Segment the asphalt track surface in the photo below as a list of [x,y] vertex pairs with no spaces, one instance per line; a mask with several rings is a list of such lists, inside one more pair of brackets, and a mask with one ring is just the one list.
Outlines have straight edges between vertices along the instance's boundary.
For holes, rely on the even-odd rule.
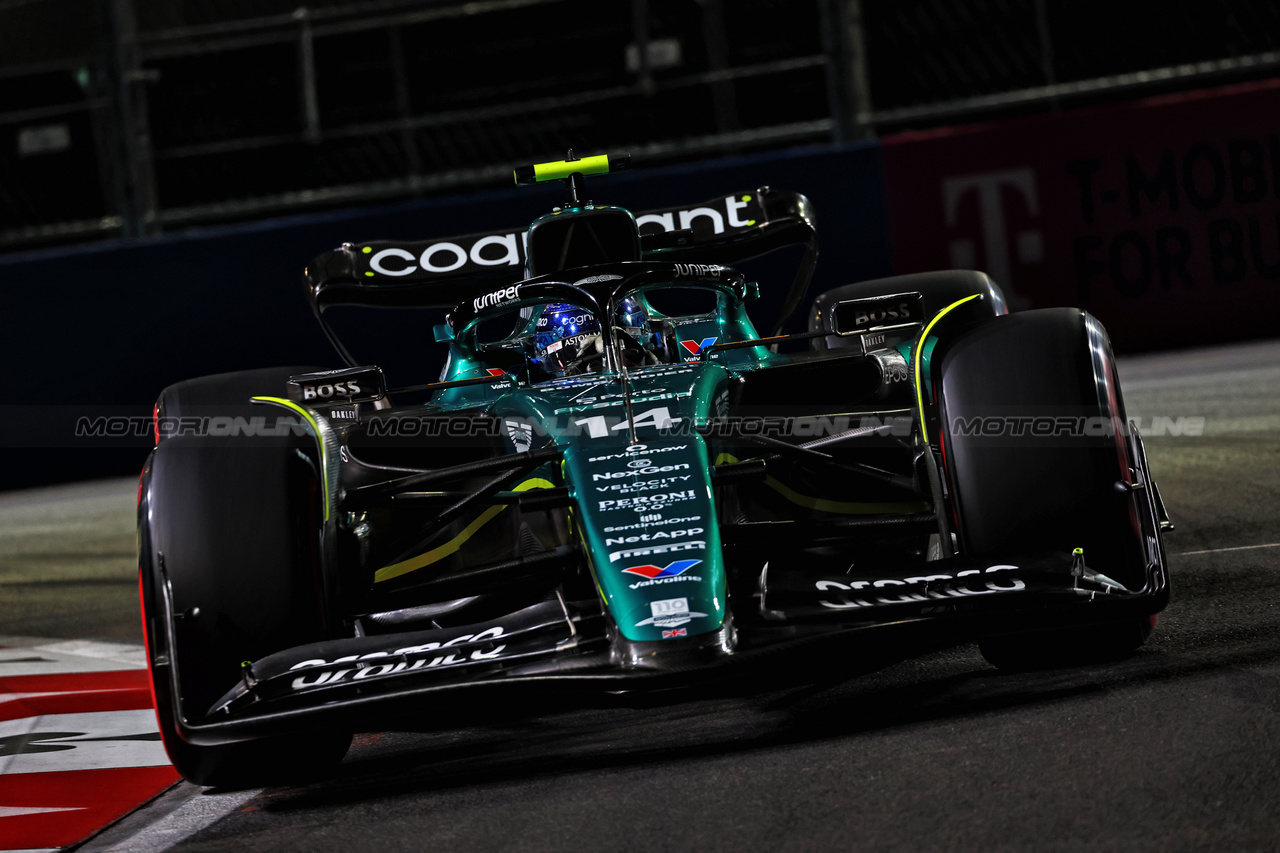
[[[435,708],[389,732],[361,735],[335,777],[306,786],[235,792],[202,790],[183,783],[82,846],[84,851],[577,850],[643,851],[732,850],[1280,850],[1280,341],[1123,358],[1120,369],[1130,416],[1142,418],[1153,471],[1178,529],[1167,537],[1174,596],[1150,642],[1133,658],[1109,665],[1018,674],[995,671],[969,646],[886,665],[856,654],[813,662],[843,676],[810,686],[776,683],[755,693],[700,691],[649,702],[611,701],[585,708],[551,701],[485,704],[448,720]],[[132,536],[136,481],[127,479],[0,495],[0,634],[139,641]],[[1203,418],[1200,435],[1151,434],[1153,417],[1184,431]]]

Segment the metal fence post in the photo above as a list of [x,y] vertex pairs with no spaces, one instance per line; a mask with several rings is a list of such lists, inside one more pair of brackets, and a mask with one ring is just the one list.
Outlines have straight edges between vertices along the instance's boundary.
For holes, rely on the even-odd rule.
[[724,133],[735,131],[739,128],[738,111],[735,101],[734,84],[728,79],[715,76],[717,72],[724,72],[730,67],[728,41],[722,0],[702,0],[704,37],[706,42],[709,71],[713,77],[710,85],[717,132]]
[[302,119],[306,140],[314,145],[321,141],[321,135],[312,26],[310,10],[303,5],[294,11],[293,16],[299,22],[298,45],[299,78]]
[[840,143],[872,136],[875,130],[870,123],[872,109],[861,10],[861,0],[820,0],[819,10],[821,15],[824,49],[827,55],[828,94],[835,142]]
[[[1035,14],[1042,69],[1045,79],[1045,85],[1051,88],[1055,87],[1057,83],[1051,35],[1049,24],[1046,0],[1036,0]],[[1058,100],[1055,96],[1050,103],[1055,109],[1058,105]]]
[[390,57],[394,82],[395,101],[400,125],[400,139],[404,152],[408,184],[416,188],[423,175],[423,165],[415,134],[415,130],[411,123],[413,117],[411,96],[401,28],[397,25],[389,28]]
[[124,237],[140,237],[160,231],[146,98],[145,84],[157,78],[141,68],[137,39],[136,18],[133,0],[107,0],[105,19],[110,63],[109,75],[113,105],[112,134],[117,140],[115,148],[121,161],[118,168],[124,179],[118,183],[120,212]]

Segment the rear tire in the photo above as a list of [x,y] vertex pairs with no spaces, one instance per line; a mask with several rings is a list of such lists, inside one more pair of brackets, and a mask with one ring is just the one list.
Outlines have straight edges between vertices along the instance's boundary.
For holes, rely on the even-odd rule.
[[286,396],[289,376],[318,372],[326,368],[300,365],[274,367],[202,376],[170,385],[162,391],[156,403],[157,426],[160,433],[157,438],[162,441],[175,432],[181,433],[196,419],[238,415],[246,417],[263,414],[262,408],[251,405],[250,400],[253,396]]
[[[1008,314],[1006,301],[1001,288],[984,273],[971,270],[945,270],[896,276],[859,282],[838,287],[818,295],[810,309],[807,328],[811,332],[827,329],[836,306],[844,301],[908,293],[921,293],[923,317],[908,319],[925,323],[943,309],[968,296],[981,295],[981,300],[970,303],[959,312],[951,314],[953,322],[963,314],[970,323]],[[813,347],[836,349],[849,347],[860,348],[861,344],[857,337],[830,336],[814,339]]]

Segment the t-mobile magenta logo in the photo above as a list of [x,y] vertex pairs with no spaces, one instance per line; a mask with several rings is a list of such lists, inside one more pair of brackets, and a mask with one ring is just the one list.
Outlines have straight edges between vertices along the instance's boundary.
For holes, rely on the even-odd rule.
[[1004,290],[1011,303],[1010,307],[1016,307],[1012,292],[1015,287],[1011,267],[1012,258],[1023,264],[1039,263],[1045,258],[1042,231],[1022,228],[1011,235],[1009,211],[1005,207],[1006,190],[1017,193],[1029,219],[1039,215],[1035,175],[1029,167],[945,178],[942,185],[946,226],[953,231],[958,227],[960,206],[970,193],[976,193],[981,238],[982,260],[978,254],[978,247],[973,239],[962,237],[953,238],[948,246],[951,265],[957,269],[983,269]]

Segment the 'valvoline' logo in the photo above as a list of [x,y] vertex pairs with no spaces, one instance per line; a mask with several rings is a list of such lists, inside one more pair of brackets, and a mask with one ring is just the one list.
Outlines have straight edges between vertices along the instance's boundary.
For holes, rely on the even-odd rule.
[[657,579],[677,576],[682,574],[701,561],[697,560],[679,560],[662,567],[651,565],[646,565],[627,568],[622,571],[651,579]]
[[709,337],[703,339],[699,342],[688,340],[680,341],[680,343],[690,354],[695,356],[700,354],[702,350],[715,344],[719,337]]

